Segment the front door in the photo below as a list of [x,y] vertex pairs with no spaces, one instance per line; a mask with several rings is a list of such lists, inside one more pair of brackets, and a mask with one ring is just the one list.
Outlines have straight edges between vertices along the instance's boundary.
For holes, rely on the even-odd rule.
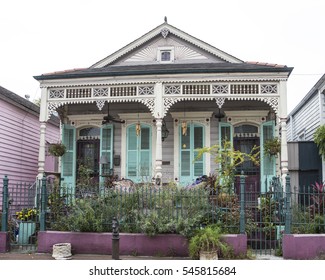
[[91,140],[77,140],[77,172],[76,176],[77,180],[77,184],[87,185],[92,186],[97,186],[99,182],[99,155],[100,143],[98,139]]
[[[260,192],[260,166],[256,165],[252,161],[248,160],[243,162],[242,164],[237,167],[237,174],[235,184],[236,189],[236,193],[240,194],[240,178],[239,176],[243,170],[245,177],[245,192],[246,194],[250,193],[252,197],[251,198],[253,202]],[[259,138],[255,137],[247,137],[247,135],[243,137],[234,137],[234,147],[235,149],[247,154],[250,154],[254,147],[259,147]]]

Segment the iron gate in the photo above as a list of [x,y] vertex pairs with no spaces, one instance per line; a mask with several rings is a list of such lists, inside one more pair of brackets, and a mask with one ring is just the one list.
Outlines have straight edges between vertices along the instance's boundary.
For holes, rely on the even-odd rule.
[[246,217],[249,222],[246,223],[246,230],[247,234],[248,248],[252,250],[257,254],[263,255],[267,254],[278,255],[282,255],[282,238],[285,228],[285,220],[286,216],[285,207],[285,200],[283,194],[283,189],[279,180],[279,178],[274,178],[270,185],[268,193],[261,193],[248,192],[245,194],[246,210]]
[[2,205],[7,218],[7,231],[9,232],[10,244],[10,251],[36,251],[37,238],[37,234],[39,230],[39,192],[40,188],[38,183],[11,183],[9,179],[5,177],[2,188],[3,198]]

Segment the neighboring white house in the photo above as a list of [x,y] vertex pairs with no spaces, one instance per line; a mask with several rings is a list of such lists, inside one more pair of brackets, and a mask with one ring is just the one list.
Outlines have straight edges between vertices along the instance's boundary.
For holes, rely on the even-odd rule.
[[[102,165],[108,163],[120,177],[128,178],[138,182],[156,180],[156,183],[174,181],[182,185],[190,184],[199,176],[212,173],[216,167],[209,156],[193,163],[196,153],[194,149],[218,143],[227,138],[239,149],[246,152],[256,145],[261,147],[261,166],[245,164],[242,168],[247,176],[253,183],[256,191],[266,191],[266,181],[277,175],[286,175],[288,168],[286,131],[287,107],[287,80],[293,68],[282,65],[253,62],[245,62],[190,35],[165,22],[134,41],[88,68],[57,72],[35,76],[40,83],[42,92],[41,113],[41,138],[39,164],[39,173],[43,172],[45,149],[45,137],[48,118],[54,111],[58,112],[62,122],[62,140],[68,148],[67,152],[62,158],[62,170],[63,184],[74,189],[77,179],[79,166],[86,163],[100,183],[105,172]],[[263,157],[263,145],[266,140],[280,135],[281,130],[281,158]],[[243,47],[240,43],[237,48]]]
[[295,185],[299,185],[308,183],[312,183],[316,180],[324,181],[325,167],[324,162],[319,155],[317,147],[313,139],[313,135],[318,127],[325,124],[325,100],[324,96],[325,92],[325,75],[323,75],[315,85],[311,89],[296,107],[289,113],[287,121],[287,136],[289,151],[289,170],[292,181]]

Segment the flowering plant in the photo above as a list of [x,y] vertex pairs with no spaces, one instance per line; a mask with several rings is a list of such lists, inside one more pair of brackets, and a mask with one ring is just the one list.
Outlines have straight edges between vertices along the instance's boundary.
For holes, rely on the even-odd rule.
[[17,219],[22,221],[35,220],[38,214],[38,210],[34,208],[24,208],[20,211],[16,212]]

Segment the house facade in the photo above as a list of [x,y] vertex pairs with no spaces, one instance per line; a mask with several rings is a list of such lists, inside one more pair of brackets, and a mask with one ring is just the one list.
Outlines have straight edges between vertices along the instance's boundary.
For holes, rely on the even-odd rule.
[[[0,175],[1,181],[6,174],[12,184],[21,183],[31,183],[35,182],[38,174],[39,150],[39,121],[40,107],[26,99],[0,86],[0,129],[1,133],[0,138]],[[60,127],[58,118],[53,117],[47,120],[47,134],[44,140],[49,143],[55,142],[60,140]],[[45,154],[44,163],[44,172],[57,172],[57,166],[56,159]]]
[[287,125],[287,135],[289,159],[289,170],[292,181],[296,186],[303,185],[309,185],[315,183],[315,181],[324,181],[324,177],[325,167],[324,160],[320,157],[318,149],[314,141],[314,134],[318,127],[325,124],[325,100],[324,96],[325,92],[325,75],[323,75],[294,109],[288,114]]
[[[261,155],[259,167],[246,162],[241,168],[259,191],[266,191],[267,181],[276,175],[285,175],[288,170],[287,146],[286,135],[287,99],[286,84],[292,69],[288,66],[243,61],[188,34],[165,22],[131,43],[87,68],[56,72],[35,76],[40,83],[42,93],[40,127],[39,174],[44,171],[45,145],[48,118],[57,111],[62,121],[62,140],[68,151],[62,156],[61,171],[64,187],[75,188],[81,166],[86,166],[92,170],[92,175],[100,184],[104,180],[107,170],[111,170],[121,178],[127,178],[137,182],[155,182],[159,184],[172,181],[184,186],[190,184],[199,176],[212,174],[217,167],[209,154],[196,161],[197,148],[219,144],[224,140],[230,140],[236,149],[247,152],[255,145],[260,147]],[[263,155],[263,142],[280,135],[281,130],[281,157],[271,158]]]

